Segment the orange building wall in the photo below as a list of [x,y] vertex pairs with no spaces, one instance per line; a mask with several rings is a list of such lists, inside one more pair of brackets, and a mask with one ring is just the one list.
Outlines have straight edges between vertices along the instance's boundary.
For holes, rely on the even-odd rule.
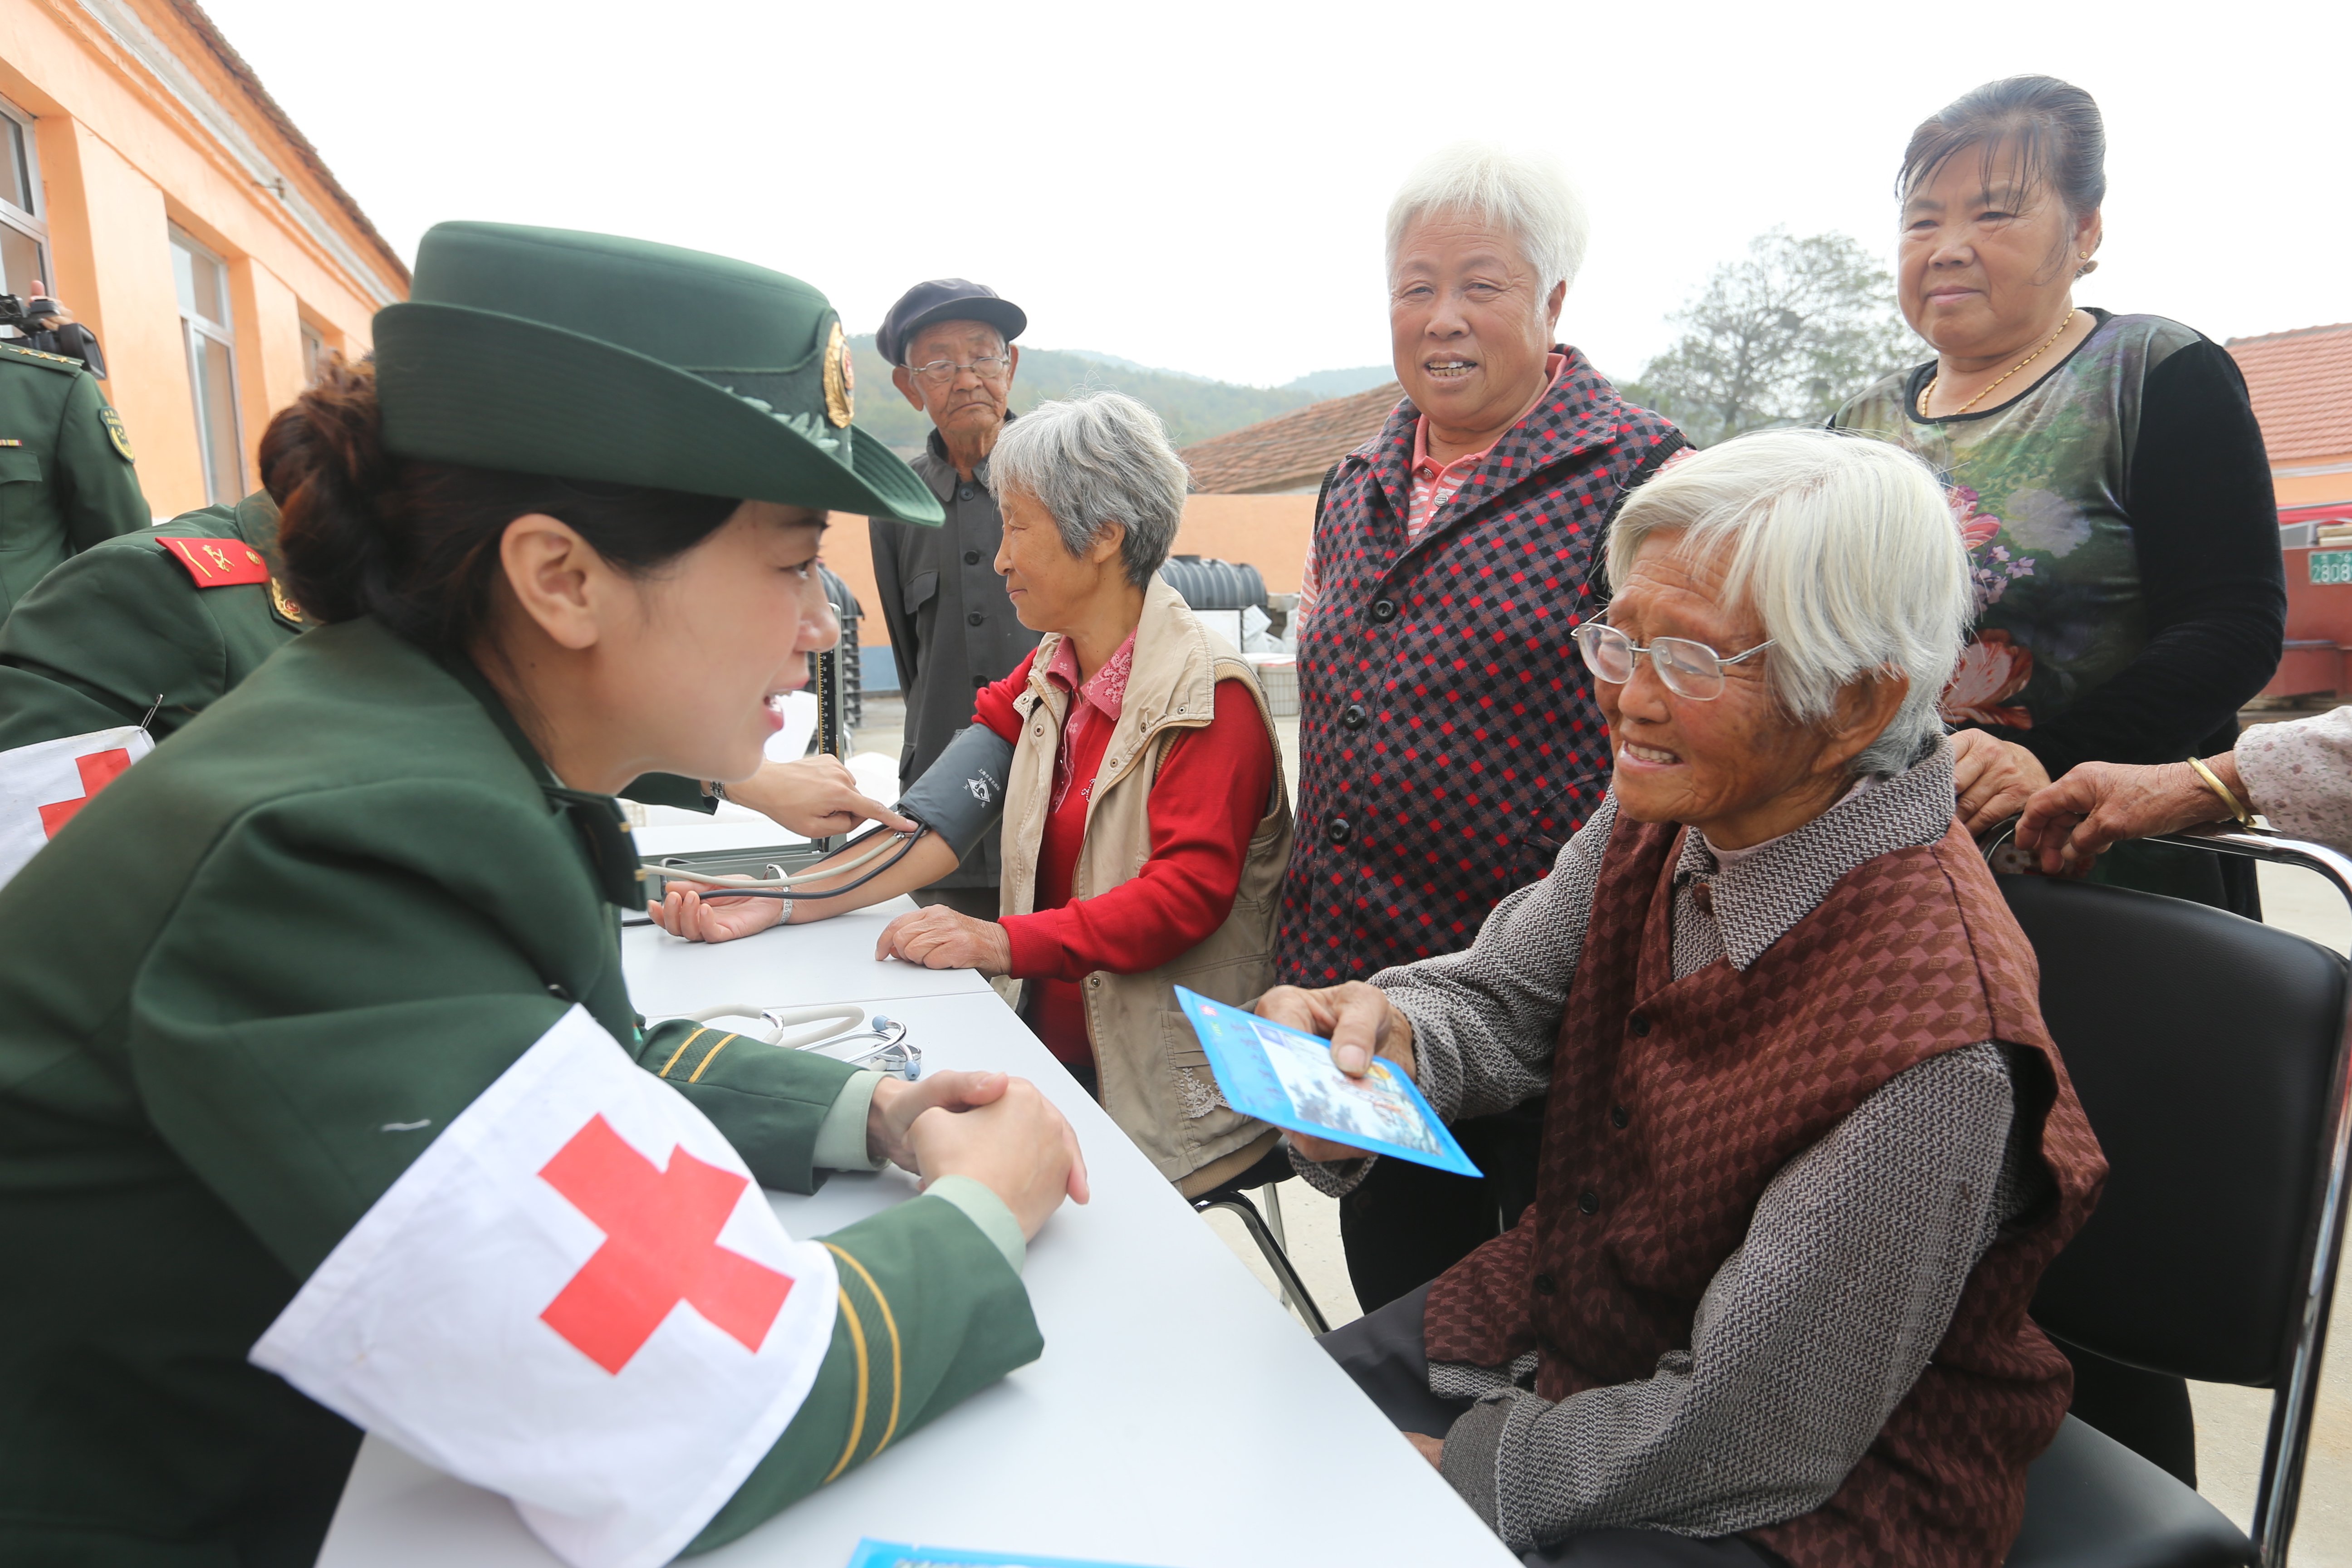
[[365,353],[374,310],[406,291],[401,259],[352,219],[336,195],[178,9],[164,0],[119,0],[328,229],[375,275],[372,286],[301,222],[286,198],[256,184],[250,170],[150,67],[79,8],[34,0],[0,0],[0,93],[35,118],[56,293],[100,336],[112,374],[104,390],[124,417],[152,511],[166,517],[206,500],[167,228],[175,222],[228,263],[247,483],[253,482],[252,451],[270,416],[298,394],[304,381],[299,324],[306,316],[347,353]]
[[[2352,501],[2352,452],[2330,458],[2303,458],[2273,467],[2273,482],[2276,503],[2283,508]],[[2333,469],[2333,472],[2311,472],[2315,469]]]

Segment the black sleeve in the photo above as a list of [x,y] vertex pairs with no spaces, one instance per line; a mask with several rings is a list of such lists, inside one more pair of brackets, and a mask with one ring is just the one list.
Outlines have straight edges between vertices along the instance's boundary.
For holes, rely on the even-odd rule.
[[888,634],[902,697],[912,686],[920,651],[915,619],[904,607],[904,584],[898,555],[898,533],[904,525],[881,516],[868,519],[870,551],[882,616]]
[[2226,350],[2203,339],[2167,358],[2149,376],[2123,502],[2136,542],[2150,640],[2129,665],[2061,716],[2030,731],[1994,727],[1993,732],[2032,752],[2053,777],[2084,760],[2152,764],[2227,749],[2236,737],[2235,711],[2272,678],[2283,652],[2285,594],[2275,502],[2266,454],[2242,374]]

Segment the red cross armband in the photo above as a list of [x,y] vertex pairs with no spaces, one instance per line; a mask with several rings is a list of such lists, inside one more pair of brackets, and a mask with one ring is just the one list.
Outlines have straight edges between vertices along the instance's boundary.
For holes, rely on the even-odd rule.
[[830,1345],[839,1290],[829,1250],[789,1237],[734,1148],[683,1095],[638,1068],[585,1011],[575,1005],[434,1140],[327,1257],[248,1356],[353,1423],[462,1479],[508,1495],[532,1532],[573,1568],[651,1568],[668,1562],[701,1531],[781,1436],[807,1396]]
[[182,564],[198,588],[264,584],[271,579],[264,556],[238,539],[158,537],[157,542],[173,560]]
[[151,735],[141,726],[126,725],[0,751],[0,884],[5,884],[103,788],[153,749]]

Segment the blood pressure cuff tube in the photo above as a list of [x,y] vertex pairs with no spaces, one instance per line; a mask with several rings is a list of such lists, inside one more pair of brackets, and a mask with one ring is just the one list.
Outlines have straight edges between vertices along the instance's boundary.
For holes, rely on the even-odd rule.
[[1004,807],[1004,789],[1015,747],[985,727],[973,724],[957,732],[929,768],[901,794],[895,809],[929,827],[952,847],[960,859],[966,856],[1002,818]]

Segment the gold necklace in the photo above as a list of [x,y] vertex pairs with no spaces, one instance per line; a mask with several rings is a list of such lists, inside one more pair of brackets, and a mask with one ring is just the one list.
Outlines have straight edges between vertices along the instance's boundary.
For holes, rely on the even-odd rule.
[[[2046,351],[2067,330],[2077,312],[2071,308],[2059,329],[2026,357],[1945,417],[1954,417],[1966,413],[1992,391]],[[1919,402],[1920,414],[1924,417],[1933,418],[1929,406],[1933,392],[1940,378],[1940,369],[1922,392]]]

